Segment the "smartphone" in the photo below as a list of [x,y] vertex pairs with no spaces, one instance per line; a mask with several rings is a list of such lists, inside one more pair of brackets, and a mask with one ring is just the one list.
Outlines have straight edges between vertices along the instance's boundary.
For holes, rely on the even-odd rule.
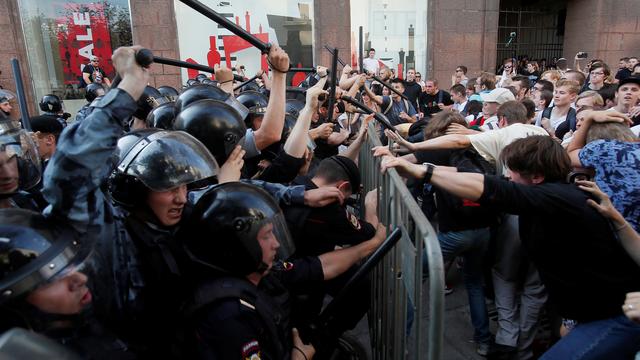
[[576,56],[578,58],[582,59],[586,59],[588,57],[588,53],[586,52],[578,52]]

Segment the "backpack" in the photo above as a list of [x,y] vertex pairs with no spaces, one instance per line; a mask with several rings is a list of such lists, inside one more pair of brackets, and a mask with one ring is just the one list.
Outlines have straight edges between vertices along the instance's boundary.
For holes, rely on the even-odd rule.
[[[574,108],[570,108],[567,114],[565,122],[561,123],[556,129],[556,133],[555,136],[562,140],[564,136],[569,130],[575,131],[576,129],[577,120],[576,117],[577,113]],[[543,112],[541,118],[545,118],[550,119],[551,117],[553,107],[547,107]]]

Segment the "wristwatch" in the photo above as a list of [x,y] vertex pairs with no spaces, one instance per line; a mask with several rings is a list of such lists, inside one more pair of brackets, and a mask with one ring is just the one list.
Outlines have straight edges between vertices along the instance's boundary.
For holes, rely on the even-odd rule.
[[427,162],[424,162],[423,165],[424,165],[426,169],[426,173],[424,179],[424,180],[426,183],[430,183],[431,178],[433,174],[433,172],[436,166],[435,164]]

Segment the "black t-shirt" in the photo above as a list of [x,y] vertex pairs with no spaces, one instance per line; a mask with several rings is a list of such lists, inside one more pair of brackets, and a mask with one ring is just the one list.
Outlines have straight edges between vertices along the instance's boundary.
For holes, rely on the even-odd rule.
[[622,247],[609,222],[592,207],[587,204],[588,194],[580,190],[575,184],[557,183],[543,183],[539,185],[523,185],[490,176],[485,176],[483,194],[477,202],[519,216],[519,230],[524,250],[537,266],[542,279],[548,291],[550,301],[556,308],[561,316],[583,322],[605,319],[622,315],[622,307],[627,293],[640,290],[640,268]]
[[[437,212],[438,212],[439,228],[440,232],[460,231],[483,228],[492,225],[496,219],[496,213],[491,211],[475,202],[469,200],[461,199],[447,192],[435,187]],[[442,150],[419,151],[414,154],[419,163],[423,163],[427,162],[443,166],[452,166],[450,159],[455,152],[463,151],[465,150],[456,150],[444,149]]]
[[441,111],[441,110],[438,106],[439,103],[443,103],[445,105],[453,105],[453,102],[449,93],[443,90],[439,90],[436,94],[432,95],[428,94],[425,92],[420,93],[419,98],[420,109],[424,116],[426,117]]
[[403,94],[408,98],[410,102],[414,107],[415,109],[419,108],[417,100],[422,91],[422,87],[414,81],[408,82],[410,81],[405,81],[404,84],[405,90]]
[[93,83],[103,83],[106,76],[106,74],[103,69],[94,66],[90,64],[89,65],[85,65],[83,72],[89,74],[90,81]]
[[615,78],[619,80],[623,80],[631,76],[632,74],[632,73],[628,68],[619,69],[615,76]]

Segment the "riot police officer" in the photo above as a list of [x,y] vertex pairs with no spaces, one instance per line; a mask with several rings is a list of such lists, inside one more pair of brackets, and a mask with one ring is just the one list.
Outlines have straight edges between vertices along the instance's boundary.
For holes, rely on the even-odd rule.
[[17,127],[17,124],[8,120],[4,120],[0,122],[0,208],[9,208],[16,207],[34,210],[39,210],[37,205],[26,191],[36,186],[40,180],[41,176],[41,168],[39,159],[37,149],[31,137],[22,129]]
[[45,218],[42,214],[22,209],[2,209],[0,215],[0,256],[3,260],[0,264],[0,314],[1,332],[13,327],[21,327],[49,336],[76,352],[84,358],[95,359],[117,358],[122,359],[133,358],[127,353],[125,345],[116,338],[105,334],[85,310],[92,303],[92,293],[88,286],[89,277],[97,270],[98,265],[92,255],[95,237],[91,236],[82,236],[66,223]]
[[88,102],[76,113],[75,121],[80,121],[87,117],[90,112],[91,106],[94,101],[103,97],[106,91],[104,87],[101,83],[92,83],[86,86],[85,93],[85,98]]
[[193,342],[199,358],[210,359],[248,358],[255,359],[310,359],[314,352],[313,348],[302,343],[289,320],[290,311],[289,290],[304,291],[320,285],[323,281],[334,279],[377,248],[383,240],[386,228],[379,226],[374,237],[358,245],[316,256],[300,257],[291,262],[283,262],[295,251],[283,215],[274,200],[263,191],[248,184],[231,182],[210,188],[198,200],[188,221],[182,226],[178,236],[192,265],[189,275],[195,285],[193,297],[185,308],[190,328],[187,335]]

